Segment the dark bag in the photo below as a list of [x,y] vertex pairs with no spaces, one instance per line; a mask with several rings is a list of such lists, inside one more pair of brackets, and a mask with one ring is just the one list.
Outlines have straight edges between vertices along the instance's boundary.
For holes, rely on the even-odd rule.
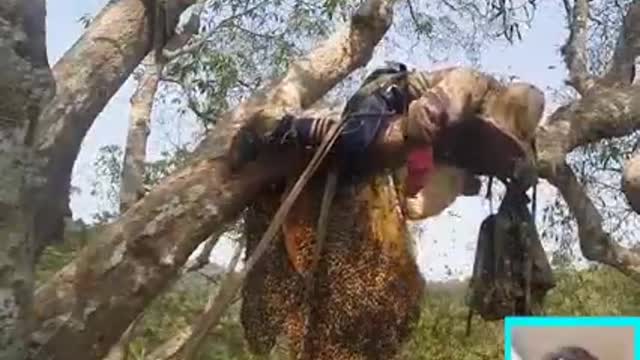
[[471,311],[479,313],[483,319],[489,321],[500,320],[507,316],[530,315],[541,311],[545,295],[555,284],[549,262],[542,246],[530,211],[527,206],[529,199],[523,191],[509,186],[497,213],[489,216],[482,222],[479,233],[473,272],[469,288],[468,303]]

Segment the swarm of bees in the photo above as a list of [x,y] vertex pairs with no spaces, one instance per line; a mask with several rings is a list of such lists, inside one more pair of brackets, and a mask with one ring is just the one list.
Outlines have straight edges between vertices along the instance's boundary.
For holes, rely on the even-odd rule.
[[[288,226],[282,235],[296,240],[298,251],[294,261],[290,261],[284,241],[276,241],[254,269],[249,273],[244,286],[241,316],[246,338],[252,351],[259,354],[269,354],[281,335],[287,338],[292,357],[298,359],[390,359],[397,353],[419,316],[424,287],[424,281],[413,258],[409,235],[397,203],[397,196],[390,180],[382,175],[340,191],[347,191],[349,196],[337,196],[332,207],[328,224],[328,234],[318,266],[314,297],[305,300],[303,276],[309,265],[317,216],[317,204],[322,193],[322,182],[310,183],[294,208],[296,226]],[[246,216],[248,255],[252,251],[280,202],[280,192],[265,193],[252,205]]]

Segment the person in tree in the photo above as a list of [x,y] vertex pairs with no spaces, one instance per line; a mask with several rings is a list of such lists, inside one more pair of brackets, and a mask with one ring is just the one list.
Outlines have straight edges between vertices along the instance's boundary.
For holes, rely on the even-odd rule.
[[[497,114],[495,101],[509,98],[492,94],[503,90],[502,85],[488,76],[469,69],[455,68],[432,72],[409,71],[401,64],[393,64],[368,75],[359,90],[349,99],[340,117],[293,114],[255,118],[234,140],[231,157],[237,167],[257,155],[261,145],[289,143],[312,148],[320,143],[331,127],[344,120],[344,126],[334,147],[330,162],[338,161],[341,180],[329,214],[327,235],[314,277],[314,296],[307,298],[303,279],[313,268],[319,210],[325,184],[322,176],[315,177],[305,186],[286,217],[278,235],[282,239],[271,244],[268,251],[248,274],[244,285],[241,318],[247,341],[252,352],[263,355],[269,354],[281,335],[286,336],[292,358],[327,360],[388,359],[396,355],[419,318],[425,284],[413,256],[411,235],[406,226],[406,217],[395,204],[403,197],[387,175],[377,172],[378,160],[371,155],[372,144],[392,130],[401,129],[407,148],[402,178],[408,195],[419,198],[444,162],[465,170],[455,174],[491,174],[508,178],[513,167],[509,161],[526,154],[525,142],[482,115],[490,108]],[[287,188],[298,177],[294,170],[282,184],[274,184],[266,189],[251,203],[245,216],[247,237],[247,257],[253,252],[260,238],[272,220]],[[482,157],[465,155],[468,143],[475,143],[474,148],[503,155],[501,161],[490,161]],[[419,206],[414,216],[423,217],[431,211]],[[306,165],[301,161],[290,166],[297,168]],[[445,192],[442,188],[432,193],[439,196]]]
[[526,83],[504,84],[488,74],[466,67],[454,67],[433,71],[408,70],[404,64],[390,63],[385,67],[375,70],[365,78],[361,87],[348,101],[339,119],[326,117],[309,117],[287,114],[281,117],[264,117],[253,119],[234,141],[231,153],[232,164],[240,164],[254,159],[261,144],[294,142],[306,146],[319,144],[329,128],[344,120],[345,125],[333,149],[348,174],[357,179],[372,166],[367,156],[371,143],[388,129],[392,122],[400,121],[408,149],[403,177],[407,197],[415,197],[423,189],[436,168],[435,163],[452,165],[467,170],[461,176],[462,189],[454,189],[464,194],[476,194],[480,183],[470,175],[492,175],[504,180],[520,176],[526,188],[532,181],[522,174],[530,175],[532,171],[519,173],[521,164],[533,164],[533,138],[544,109],[544,93],[534,86]]

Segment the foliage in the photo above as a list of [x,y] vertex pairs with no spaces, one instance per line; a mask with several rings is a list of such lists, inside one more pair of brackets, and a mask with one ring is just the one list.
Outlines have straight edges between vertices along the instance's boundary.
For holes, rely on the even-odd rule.
[[[100,205],[97,213],[93,214],[93,218],[96,223],[101,224],[107,223],[115,219],[118,215],[119,194],[121,181],[123,152],[122,148],[117,145],[108,145],[100,148],[94,161],[95,175],[91,184],[91,195],[94,196]],[[146,188],[150,188],[157,184],[186,161],[188,154],[187,148],[177,147],[172,152],[166,151],[162,152],[157,160],[146,162],[143,183]]]
[[[338,24],[346,20],[360,2],[343,0],[310,1],[306,0],[249,1],[227,0],[206,1],[200,17],[201,21],[200,33],[207,41],[198,50],[184,54],[168,64],[163,78],[164,82],[161,98],[167,105],[177,105],[183,112],[190,108],[209,130],[215,125],[220,115],[234,106],[270,79],[283,73],[291,59],[308,51],[319,39],[324,38],[335,29]],[[504,38],[510,42],[521,37],[521,27],[531,21],[535,8],[536,0],[510,2],[491,0],[483,2],[461,0],[437,1],[412,0],[399,2],[396,21],[385,42],[395,49],[407,49],[407,42],[415,42],[410,47],[413,51],[422,43],[422,52],[434,60],[452,55],[453,50],[467,51],[467,55],[475,59],[481,48],[492,40]]]
[[94,161],[93,166],[95,170],[95,176],[90,185],[91,187],[90,193],[96,200],[99,205],[99,211],[93,216],[95,221],[99,223],[105,223],[114,219],[118,214],[119,194],[120,180],[122,169],[123,151],[121,147],[116,145],[108,145],[100,148]]
[[342,0],[337,0],[322,2],[295,0],[266,1],[262,0],[242,1],[228,1],[216,0],[207,2],[201,17],[201,32],[206,38],[206,44],[198,51],[185,54],[169,64],[163,79],[167,82],[180,85],[182,91],[177,93],[165,87],[164,100],[174,104],[183,103],[189,108],[208,126],[214,126],[219,116],[250,94],[268,79],[282,74],[286,68],[290,59],[303,53],[318,39],[325,37],[332,28],[334,13],[340,10],[346,3]]
[[[415,331],[411,341],[404,350],[402,359],[496,359],[503,358],[504,351],[503,322],[484,322],[477,318],[473,319],[470,337],[465,337],[467,309],[464,305],[465,284],[450,282],[438,291],[428,291],[427,298],[420,323]],[[557,286],[548,295],[545,306],[546,315],[613,316],[635,316],[640,308],[640,289],[632,280],[613,270],[606,268],[594,267],[583,271],[567,268],[556,271]]]
[[45,248],[37,266],[36,277],[36,282],[41,283],[45,281],[65,265],[73,260],[79,249],[88,244],[100,230],[100,226],[88,227],[80,220],[68,224],[65,228],[65,239],[64,243]]
[[[421,320],[415,329],[412,337],[402,351],[399,358],[411,360],[428,359],[433,360],[458,359],[462,360],[483,359],[497,359],[503,357],[503,322],[485,322],[477,317],[473,319],[470,337],[465,336],[467,309],[464,303],[466,287],[465,282],[450,281],[445,283],[429,283]],[[613,270],[597,266],[581,271],[568,267],[556,269],[557,286],[549,292],[544,309],[548,315],[583,315],[632,316],[640,311],[640,289],[632,280]],[[217,285],[194,271],[184,276],[168,291],[149,306],[129,348],[131,359],[142,359],[179,330],[192,323],[204,307],[209,295],[215,291]],[[236,303],[219,327],[211,333],[200,357],[201,360],[254,359],[245,349],[242,329],[238,321],[238,304]],[[72,259],[78,248],[92,238],[93,228],[83,232],[77,231],[68,235],[72,241],[46,250],[38,270],[39,280],[45,279]],[[279,351],[274,358],[285,359]]]

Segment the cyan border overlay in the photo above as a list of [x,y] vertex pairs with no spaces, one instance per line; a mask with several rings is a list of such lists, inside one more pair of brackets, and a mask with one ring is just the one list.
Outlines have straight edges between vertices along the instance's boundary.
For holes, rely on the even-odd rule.
[[515,326],[535,326],[560,327],[595,326],[628,327],[634,327],[634,360],[640,360],[640,317],[566,317],[545,316],[541,317],[506,317],[504,322],[505,352],[505,360],[512,360],[511,355],[511,329]]

